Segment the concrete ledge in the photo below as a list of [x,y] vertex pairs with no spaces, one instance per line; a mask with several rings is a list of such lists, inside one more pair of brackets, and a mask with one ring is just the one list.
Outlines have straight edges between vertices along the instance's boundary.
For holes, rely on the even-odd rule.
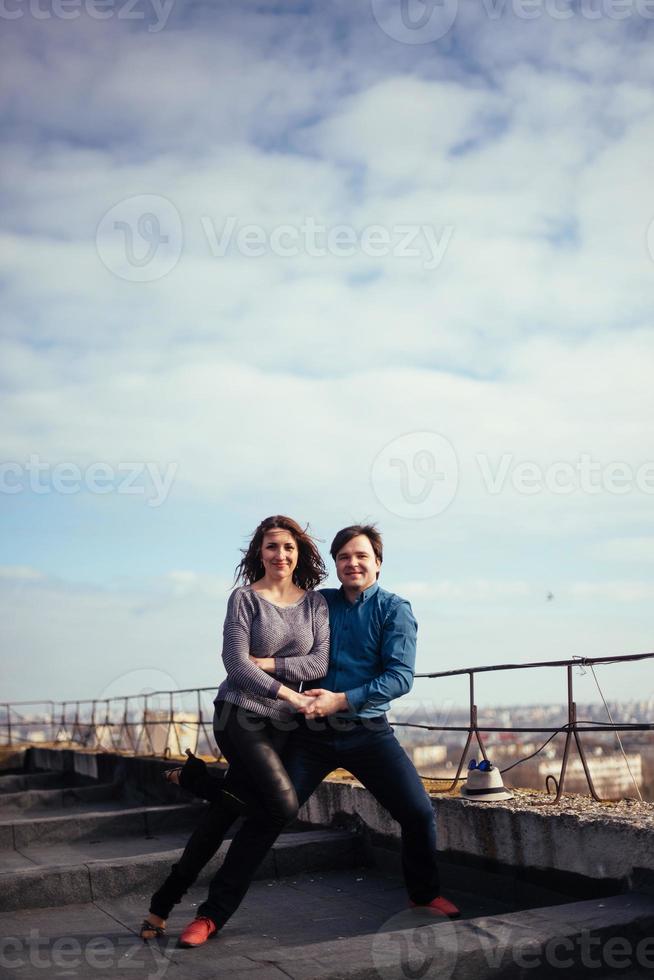
[[601,900],[457,922],[425,920],[424,913],[405,912],[393,917],[384,929],[373,934],[307,946],[254,952],[249,956],[253,961],[278,967],[290,980],[397,980],[409,977],[436,977],[440,980],[476,980],[485,977],[501,980],[521,980],[525,977],[544,978],[606,975],[606,970],[633,968],[641,975],[654,974],[654,902],[645,897],[633,894]]
[[[94,753],[69,749],[31,748],[25,752],[25,766],[28,771],[51,770],[78,780],[91,778],[102,784],[111,784],[122,798],[132,802],[149,803],[186,802],[194,798],[180,787],[166,782],[162,777],[166,770],[180,763],[157,758],[124,756],[106,752]],[[209,764],[220,779],[226,768],[219,764]]]
[[[654,869],[654,832],[612,818],[608,807],[606,817],[582,819],[569,814],[558,813],[554,807],[515,811],[501,802],[489,804],[471,802],[455,797],[432,797],[436,817],[438,847],[455,859],[472,856],[502,867],[579,875],[589,879],[626,881],[635,867]],[[363,822],[370,831],[381,838],[399,839],[399,826],[366,790],[358,784],[326,780],[300,811],[300,819],[312,825],[327,826],[339,815],[345,814]]]

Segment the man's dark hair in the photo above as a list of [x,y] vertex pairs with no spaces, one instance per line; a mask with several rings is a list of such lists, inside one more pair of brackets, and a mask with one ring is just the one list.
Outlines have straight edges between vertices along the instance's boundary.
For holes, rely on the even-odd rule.
[[344,528],[337,532],[331,544],[330,553],[334,560],[341,549],[353,538],[360,535],[365,535],[369,540],[376,557],[380,563],[383,561],[383,547],[381,535],[376,526],[372,524],[358,524]]

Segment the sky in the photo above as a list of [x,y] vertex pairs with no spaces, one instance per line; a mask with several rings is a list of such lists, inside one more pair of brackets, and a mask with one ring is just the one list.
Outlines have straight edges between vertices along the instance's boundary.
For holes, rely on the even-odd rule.
[[[386,541],[381,585],[410,599],[419,623],[418,671],[651,651],[654,590],[653,302],[654,254],[652,5],[645,0],[428,0],[338,0],[292,3],[179,0],[6,0],[2,7],[2,275],[0,509],[1,700],[94,698],[219,683],[222,620],[240,550],[261,518],[283,512],[310,526],[326,557],[336,529],[359,520],[377,521]],[[556,703],[566,696],[562,670],[487,674],[478,683],[479,704]],[[596,670],[606,697],[654,703],[653,661]],[[412,696],[435,705],[466,702],[466,681],[418,681]],[[600,700],[593,677],[578,670],[575,682],[578,701]]]

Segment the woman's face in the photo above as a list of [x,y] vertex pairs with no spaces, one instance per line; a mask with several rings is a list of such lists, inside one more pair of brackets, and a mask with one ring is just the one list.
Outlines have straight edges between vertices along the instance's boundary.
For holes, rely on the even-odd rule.
[[292,534],[284,529],[275,529],[264,532],[261,548],[261,557],[264,568],[264,575],[270,579],[278,582],[287,578],[291,579],[298,562],[298,550],[296,542]]

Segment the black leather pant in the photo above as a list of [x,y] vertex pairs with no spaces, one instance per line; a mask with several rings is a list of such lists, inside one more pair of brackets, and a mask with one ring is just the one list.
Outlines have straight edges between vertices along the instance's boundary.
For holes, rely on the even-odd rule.
[[[241,816],[245,816],[254,828],[260,827],[262,835],[272,840],[298,815],[297,794],[279,757],[288,736],[288,723],[280,724],[227,702],[218,702],[214,719],[214,732],[218,746],[229,763],[228,773],[212,796],[212,801],[193,832],[179,861],[173,866],[167,879],[152,897],[149,911],[163,918],[167,918],[174,904],[178,903],[220,846],[232,824]],[[258,851],[251,857],[239,853],[237,862],[230,860],[230,851],[210,883],[208,899],[197,909],[197,915],[208,916],[219,926],[242,899],[257,868],[266,854]],[[204,780],[201,793],[212,780]]]

